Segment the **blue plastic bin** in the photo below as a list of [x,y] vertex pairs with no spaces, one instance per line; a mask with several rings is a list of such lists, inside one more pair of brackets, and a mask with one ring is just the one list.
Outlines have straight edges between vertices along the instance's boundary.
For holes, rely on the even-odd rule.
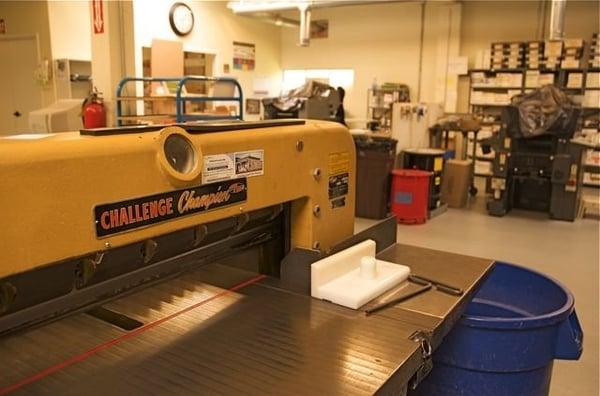
[[433,355],[433,370],[425,380],[410,394],[443,396],[447,395],[508,396],[533,396],[548,395],[554,359],[576,360],[581,356],[583,335],[574,307],[574,296],[561,284],[539,273],[514,265],[497,262],[489,276],[468,306],[464,315]]

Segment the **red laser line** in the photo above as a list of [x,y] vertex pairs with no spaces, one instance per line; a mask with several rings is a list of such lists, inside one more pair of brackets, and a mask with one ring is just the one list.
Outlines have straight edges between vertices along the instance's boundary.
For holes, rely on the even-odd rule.
[[180,315],[232,292],[239,290],[266,278],[266,275],[259,275],[220,292],[206,299],[164,317],[153,322],[148,323],[130,332],[99,345],[91,349],[32,375],[4,388],[0,388],[0,395],[5,395],[15,391],[26,385],[39,381],[47,376],[88,358],[111,347],[145,332],[150,329],[155,327]]

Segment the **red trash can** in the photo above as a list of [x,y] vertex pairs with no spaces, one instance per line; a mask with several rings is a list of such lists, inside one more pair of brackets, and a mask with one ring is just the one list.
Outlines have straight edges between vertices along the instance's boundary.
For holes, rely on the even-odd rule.
[[425,222],[427,218],[429,193],[429,179],[432,173],[427,171],[408,169],[397,169],[392,171],[391,206],[391,211],[396,216],[398,223],[409,224],[421,224]]

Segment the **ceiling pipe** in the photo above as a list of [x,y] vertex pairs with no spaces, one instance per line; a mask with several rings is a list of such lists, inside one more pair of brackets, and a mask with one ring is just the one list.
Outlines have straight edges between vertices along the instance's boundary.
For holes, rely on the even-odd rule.
[[299,31],[299,41],[298,45],[305,47],[309,45],[310,41],[310,33],[311,9],[348,6],[369,5],[388,3],[407,2],[411,0],[328,0],[330,1],[316,0],[282,1],[256,1],[242,0],[240,1],[230,1],[227,5],[235,14],[239,15],[252,16],[260,18],[267,22],[280,26],[296,26],[296,21],[289,19],[284,20],[284,18],[269,16],[269,13],[292,10],[298,10],[300,14]]
[[327,1],[319,0],[280,1],[254,1],[243,0],[239,1],[230,1],[227,5],[235,14],[244,14],[260,12],[285,11],[288,10],[298,10],[302,6],[307,6],[311,9],[347,6],[370,5],[375,4],[388,3],[407,2],[407,0],[331,0]]
[[303,4],[299,6],[300,16],[299,41],[298,45],[305,47],[309,45],[310,41],[310,34],[311,12],[309,6],[305,4]]
[[279,16],[278,14],[274,19],[274,24],[278,26],[287,27],[298,27],[300,26],[300,22],[296,20]]
[[274,14],[267,12],[258,12],[260,13],[244,14],[242,15],[244,16],[259,19],[264,22],[270,23],[274,25],[284,27],[297,28],[300,26],[300,22],[294,19],[283,17],[278,14]]
[[550,21],[549,38],[551,40],[562,40],[564,37],[565,9],[566,11],[566,0],[552,0],[551,7]]

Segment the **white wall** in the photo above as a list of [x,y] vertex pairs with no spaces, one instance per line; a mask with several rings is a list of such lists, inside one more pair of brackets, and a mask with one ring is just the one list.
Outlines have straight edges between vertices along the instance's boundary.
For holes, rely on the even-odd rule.
[[459,55],[460,44],[460,31],[462,12],[462,4],[438,4],[430,2],[424,4],[424,25],[421,68],[420,78],[421,80],[420,95],[414,95],[415,100],[427,103],[438,103],[445,104],[446,111],[454,113],[456,104],[457,85],[456,76],[448,75],[447,70],[449,61]]
[[48,12],[50,35],[53,59],[60,59],[91,60],[91,25],[90,8],[87,0],[70,1],[50,0],[48,3]]
[[[345,102],[347,118],[365,118],[367,114],[367,90],[371,87],[374,77],[379,85],[386,82],[395,82],[407,84],[410,88],[412,101],[417,101],[420,75],[419,66],[421,43],[421,4],[417,2],[355,6],[312,10],[312,20],[329,19],[329,37],[325,39],[312,39],[309,47],[297,47],[298,28],[282,28],[282,69],[342,68],[353,69],[355,78],[354,86],[347,90]],[[421,78],[421,100],[426,101],[439,101],[439,96],[444,97],[445,82],[443,74],[441,82],[436,80],[435,75],[440,69],[445,70],[447,56],[453,52],[457,53],[459,36],[456,27],[449,36],[448,31],[451,21],[451,9],[458,9],[454,16],[460,20],[460,5],[428,3],[425,9],[423,61],[422,67],[427,76]],[[290,13],[285,16],[298,18],[297,14]]]
[[308,47],[298,47],[298,28],[282,28],[282,69],[325,69],[330,68],[353,69],[355,78],[354,86],[346,90],[345,106],[347,118],[366,118],[367,92],[375,77],[379,85],[385,82],[397,82],[409,84],[412,93],[416,92],[417,85],[420,32],[420,5],[416,3],[383,5],[359,6],[312,10],[312,20],[329,19],[329,37],[325,39],[312,39]]
[[[252,97],[255,79],[268,79],[270,95],[275,95],[279,93],[281,81],[280,52],[280,28],[249,18],[234,15],[226,6],[226,2],[212,1],[187,1],[194,14],[195,22],[193,30],[189,35],[182,38],[173,33],[169,24],[169,10],[173,2],[164,0],[134,0],[134,30],[136,75],[142,76],[142,59],[141,46],[151,46],[152,38],[182,41],[184,50],[216,54],[213,74],[217,76],[223,75],[223,64],[229,64],[231,71],[229,75],[238,79],[242,86],[245,97]],[[233,41],[252,43],[256,45],[256,65],[254,71],[243,71],[233,70]]]
[[[7,35],[37,35],[40,54],[40,60],[52,60],[53,56],[51,48],[49,29],[48,9],[45,1],[0,1],[0,18],[5,20]],[[46,106],[54,102],[54,83],[52,79],[49,84],[41,88],[43,106]]]

